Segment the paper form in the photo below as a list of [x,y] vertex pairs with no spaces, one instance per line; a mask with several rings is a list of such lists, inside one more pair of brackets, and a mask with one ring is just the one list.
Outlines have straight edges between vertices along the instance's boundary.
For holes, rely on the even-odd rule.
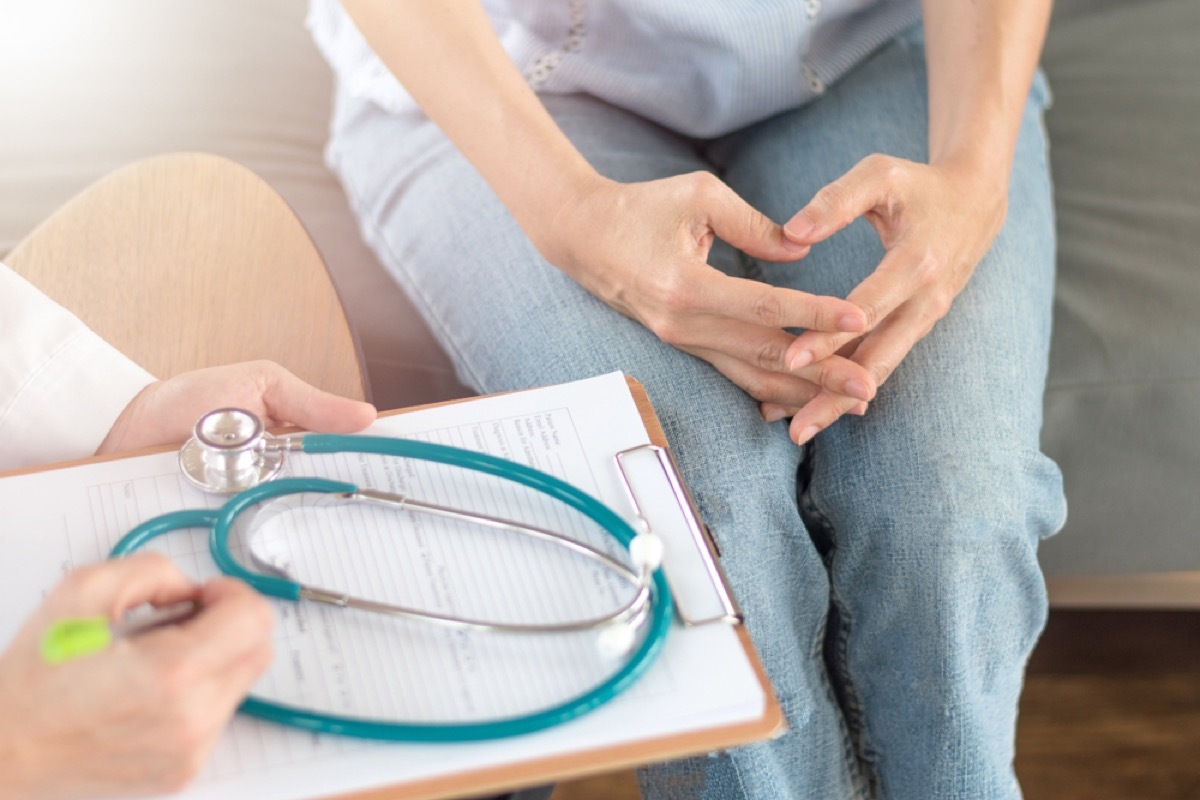
[[[766,699],[731,626],[715,624],[692,628],[673,625],[663,652],[648,673],[620,698],[576,721],[538,733],[494,742],[444,745],[386,744],[311,734],[240,716],[232,722],[202,776],[181,796],[189,798],[298,798],[343,793],[760,718]],[[346,714],[412,721],[479,719],[525,712],[578,693],[620,666],[595,648],[595,633],[533,637],[448,631],[424,624],[312,604],[278,602],[275,662],[253,692],[259,696]],[[628,584],[576,557],[518,536],[382,509],[272,508],[262,532],[286,539],[295,570],[307,582],[436,611],[504,619],[580,618],[611,610],[632,592]],[[6,642],[58,578],[72,566],[98,561],[129,528],[150,517],[179,508],[215,507],[224,501],[191,488],[179,477],[173,452],[0,480],[0,506],[6,509],[0,548],[6,614],[0,621],[0,641]],[[629,518],[631,514],[612,462],[615,452],[646,442],[648,437],[621,374],[613,374],[576,383],[438,407],[379,420],[369,433],[402,436],[483,451],[535,467],[570,482]],[[584,518],[544,496],[491,477],[424,462],[356,454],[294,455],[290,472],[328,477],[447,505],[464,506],[549,527],[619,553],[619,546]],[[204,531],[187,531],[165,536],[160,547],[195,578],[214,574]]]

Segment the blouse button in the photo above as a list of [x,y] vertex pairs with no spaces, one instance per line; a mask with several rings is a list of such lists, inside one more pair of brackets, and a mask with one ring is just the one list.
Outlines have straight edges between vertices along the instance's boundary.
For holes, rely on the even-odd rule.
[[818,95],[823,94],[825,90],[825,86],[823,82],[816,74],[808,64],[803,64],[803,71],[804,77],[813,93]]

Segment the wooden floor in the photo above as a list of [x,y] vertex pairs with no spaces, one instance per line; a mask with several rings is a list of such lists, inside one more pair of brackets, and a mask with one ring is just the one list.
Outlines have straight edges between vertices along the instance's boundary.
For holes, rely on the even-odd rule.
[[[1031,662],[1018,725],[1017,770],[1027,800],[1195,800],[1200,797],[1200,612],[1103,612],[1055,610]],[[560,784],[552,800],[633,800],[640,797],[631,772]]]
[[1019,720],[1017,769],[1028,800],[1191,800],[1200,797],[1200,612],[1052,612],[1051,621],[1031,663]]

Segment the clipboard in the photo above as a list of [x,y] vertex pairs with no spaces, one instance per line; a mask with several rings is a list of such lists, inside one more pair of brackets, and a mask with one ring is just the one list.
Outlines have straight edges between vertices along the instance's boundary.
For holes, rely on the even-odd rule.
[[[460,773],[455,776],[336,796],[336,800],[397,800],[401,797],[417,800],[441,800],[475,794],[500,793],[532,785],[574,779],[733,747],[776,737],[786,730],[785,718],[757,653],[740,618],[724,621],[736,625],[737,635],[756,673],[766,699],[762,716],[756,721],[677,735],[596,748],[583,753],[521,762],[495,768]],[[708,554],[719,568],[720,548],[703,522],[670,453],[665,434],[644,388],[638,380],[627,375],[625,381],[648,434],[651,444],[661,449],[680,488],[689,515],[702,536]],[[697,620],[696,624],[716,623],[716,620]],[[384,414],[404,413],[417,409],[404,409]],[[466,398],[449,403],[466,402],[475,398]],[[729,588],[722,573],[720,580]],[[730,591],[730,600],[736,602]]]
[[[681,512],[687,517],[692,534],[712,565],[714,586],[721,585],[726,595],[725,613],[719,618],[685,620],[685,624],[735,625],[736,635],[763,693],[762,714],[756,719],[665,736],[630,739],[548,757],[523,758],[485,768],[460,770],[443,776],[409,781],[363,790],[314,796],[335,800],[387,800],[391,798],[450,798],[495,793],[523,787],[622,769],[741,745],[779,735],[785,728],[784,716],[742,622],[737,606],[720,570],[718,547],[704,525],[670,455],[665,436],[642,385],[627,375],[624,381],[650,441],[647,450],[671,484]],[[471,398],[385,413],[385,417],[482,400],[487,398]],[[70,466],[110,461],[115,457],[105,457],[0,475],[26,474]],[[638,491],[625,479],[625,487],[636,505]],[[616,454],[614,468],[619,471],[625,452]],[[172,447],[144,451],[150,453],[173,451]],[[116,457],[127,458],[141,453]]]

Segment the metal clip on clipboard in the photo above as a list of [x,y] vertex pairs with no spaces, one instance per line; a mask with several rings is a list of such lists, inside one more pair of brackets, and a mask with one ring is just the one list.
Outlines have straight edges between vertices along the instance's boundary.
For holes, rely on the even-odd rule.
[[[667,448],[653,444],[645,444],[618,452],[614,457],[618,474],[638,523],[657,534],[664,541],[665,553],[663,567],[675,601],[676,614],[684,625],[693,626],[719,622],[740,625],[743,621],[743,615],[735,600],[728,580],[719,562],[719,550],[708,528],[701,522],[697,509],[684,484],[673,456]],[[635,476],[643,498],[641,503],[633,489]],[[669,489],[669,493],[648,489],[659,486]]]

